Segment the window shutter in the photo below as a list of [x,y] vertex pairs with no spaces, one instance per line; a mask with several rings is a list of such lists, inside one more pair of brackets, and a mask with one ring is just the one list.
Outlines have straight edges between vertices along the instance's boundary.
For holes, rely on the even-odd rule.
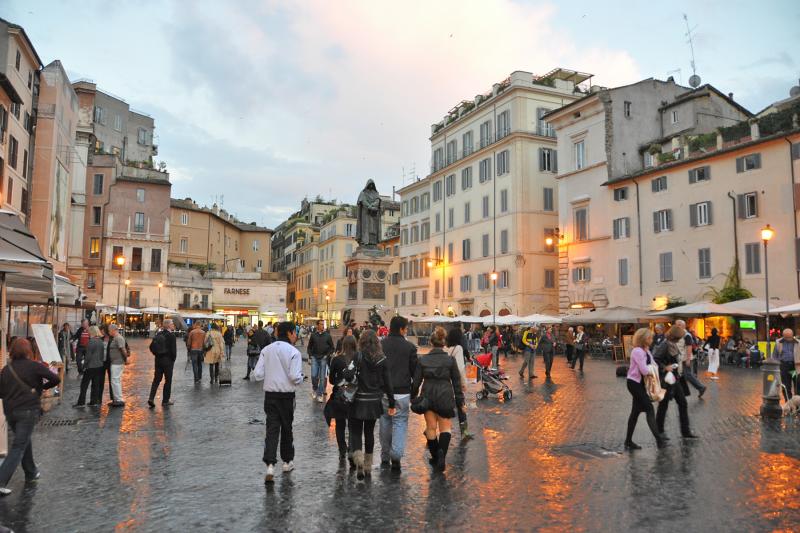
[[669,230],[673,230],[672,211],[671,208],[670,210],[666,210],[666,227],[665,229]]
[[792,159],[800,159],[800,143],[794,143],[791,148],[792,152]]
[[659,222],[659,215],[658,211],[653,213],[654,231],[655,233],[659,233],[661,230]]
[[737,204],[738,218],[743,220],[746,216],[746,210],[745,195],[737,195]]
[[710,166],[706,166],[702,168],[704,168],[705,176],[705,180],[709,180],[711,179],[711,175]]
[[800,238],[798,238],[795,243],[796,247],[795,253],[796,259],[796,269],[800,271]]
[[758,153],[753,155],[754,163],[754,168],[760,168],[761,166],[761,158],[760,153]]
[[690,210],[690,226],[693,227],[697,227],[698,222],[697,219],[697,208],[698,204],[692,204],[689,206]]
[[752,214],[756,217],[759,216],[758,197],[758,193],[756,193],[752,196],[754,196],[754,213]]
[[618,219],[613,221],[613,239],[619,239],[620,235],[619,234],[619,223]]
[[696,170],[694,169],[690,170],[689,171],[689,183],[692,184],[696,183]]
[[651,180],[651,187],[653,193],[658,192],[658,178]]
[[710,200],[708,203],[707,201],[707,221],[708,225],[712,225],[713,224],[712,203]]
[[626,217],[624,220],[625,231],[625,235],[626,237],[630,237],[631,233],[630,228],[630,218]]
[[[557,157],[557,150],[553,149],[555,150],[551,150],[551,168],[552,172],[556,173],[558,172]],[[795,145],[799,147],[800,147],[800,145]],[[800,150],[796,150],[799,152],[800,154]]]
[[537,134],[542,135],[546,132],[542,131],[543,130],[541,122],[541,118],[543,114],[543,108],[536,108],[537,124]]
[[586,267],[585,270],[585,281],[587,281],[587,282],[591,280],[591,267]]
[[540,172],[545,170],[544,157],[544,148],[539,147],[541,148],[538,149],[539,153],[539,168]]
[[578,270],[577,268],[573,268],[572,270],[572,274],[573,282],[576,283],[578,282]]
[[741,174],[744,170],[744,157],[740,157],[736,159],[736,172]]

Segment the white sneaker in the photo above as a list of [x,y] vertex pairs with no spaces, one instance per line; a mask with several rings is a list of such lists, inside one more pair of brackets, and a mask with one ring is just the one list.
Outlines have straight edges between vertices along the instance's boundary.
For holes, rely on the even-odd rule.
[[325,395],[324,394],[322,395],[318,395],[317,397],[317,401],[320,403],[324,403],[325,399]]
[[289,461],[288,463],[284,463],[283,466],[283,471],[284,473],[288,473],[294,470],[294,465],[293,461]]
[[316,392],[312,392],[311,395],[312,401],[316,400],[317,399],[317,395]]
[[12,490],[6,487],[0,487],[0,497],[7,496],[11,494],[12,492]]
[[267,467],[267,471],[265,477],[265,483],[272,483],[274,480],[274,465],[268,465]]

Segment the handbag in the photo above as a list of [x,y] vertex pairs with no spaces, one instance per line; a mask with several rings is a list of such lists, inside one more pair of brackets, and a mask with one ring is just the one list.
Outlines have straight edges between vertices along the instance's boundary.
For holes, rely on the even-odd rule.
[[206,352],[212,349],[213,347],[213,340],[211,336],[210,335],[204,340],[203,350]]
[[658,374],[658,368],[654,365],[647,365],[650,371],[644,378],[645,389],[651,401],[655,402],[659,402],[663,400],[666,394],[666,390],[662,388],[660,382]]
[[358,387],[358,376],[361,360],[361,353],[359,353],[357,361],[353,375],[351,379],[342,379],[338,385],[332,399],[338,406],[346,408],[350,406],[354,401]]
[[430,410],[430,401],[424,396],[418,396],[410,401],[410,407],[411,411],[417,414],[421,415]]

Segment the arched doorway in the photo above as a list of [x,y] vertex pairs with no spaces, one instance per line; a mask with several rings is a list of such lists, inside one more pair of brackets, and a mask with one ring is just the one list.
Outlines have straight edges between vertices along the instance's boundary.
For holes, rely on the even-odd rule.
[[482,317],[484,317],[490,315],[491,313],[489,310],[485,309],[481,311],[479,316]]
[[511,314],[511,312],[509,309],[505,308],[504,308],[500,310],[498,314],[500,316],[507,316]]

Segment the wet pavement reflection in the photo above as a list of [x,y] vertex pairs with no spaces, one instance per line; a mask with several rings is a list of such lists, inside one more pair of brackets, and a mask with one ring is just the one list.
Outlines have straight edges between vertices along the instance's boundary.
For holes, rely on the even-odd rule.
[[[259,383],[242,381],[246,359],[242,343],[236,346],[232,363],[234,380],[232,388],[211,387],[207,375],[195,386],[181,346],[175,372],[172,408],[149,410],[145,404],[153,367],[144,340],[131,340],[135,362],[126,368],[122,381],[127,404],[124,409],[71,409],[77,393],[77,377],[68,377],[64,402],[49,412],[34,435],[34,451],[43,476],[38,484],[26,486],[19,472],[10,484],[15,493],[0,501],[0,524],[22,531],[125,531],[384,530],[628,531],[633,530],[739,531],[794,530],[800,522],[800,416],[765,422],[757,416],[760,403],[760,374],[755,370],[722,368],[720,381],[711,383],[705,398],[689,397],[690,419],[700,441],[681,442],[675,409],[668,414],[667,430],[672,438],[670,447],[658,451],[642,416],[634,438],[644,448],[630,455],[621,449],[630,401],[623,379],[616,378],[612,362],[589,359],[583,376],[567,368],[562,358],[555,361],[552,381],[537,379],[530,388],[512,378],[513,400],[475,400],[476,385],[470,385],[468,417],[475,439],[461,444],[456,428],[445,475],[433,474],[426,461],[422,417],[411,415],[407,453],[400,475],[378,468],[379,440],[372,478],[361,484],[339,463],[334,431],[324,424],[321,405],[311,402],[309,384],[298,394],[294,425],[297,469],[290,475],[278,474],[275,485],[264,487],[261,458],[264,432],[261,388]],[[74,425],[47,426],[47,420],[76,420]],[[521,362],[512,358],[511,370]]]

